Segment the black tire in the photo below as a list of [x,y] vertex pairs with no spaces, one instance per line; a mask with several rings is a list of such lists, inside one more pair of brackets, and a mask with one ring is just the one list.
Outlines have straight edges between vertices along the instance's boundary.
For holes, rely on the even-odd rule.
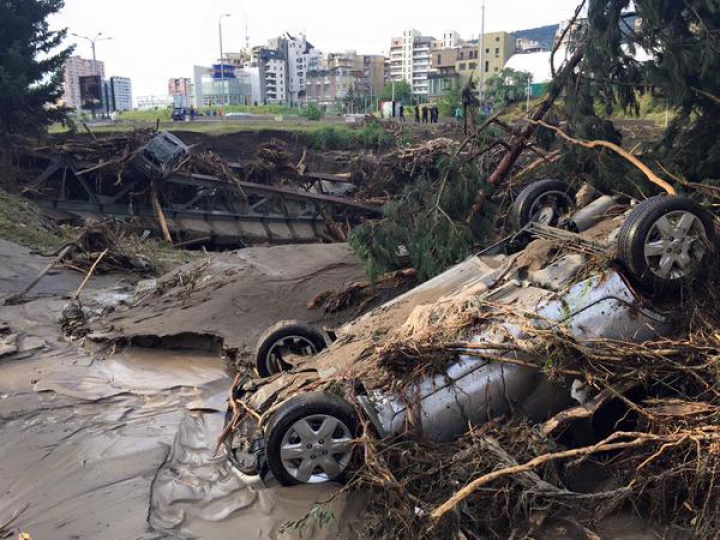
[[[348,402],[338,396],[321,392],[313,392],[299,395],[290,399],[283,404],[271,419],[265,431],[266,446],[265,446],[267,463],[274,476],[281,485],[290,486],[306,483],[318,483],[301,481],[288,471],[284,464],[281,455],[281,450],[285,436],[298,421],[306,418],[310,420],[319,415],[331,417],[344,424],[351,439],[357,437],[359,425],[355,410]],[[344,481],[347,467],[351,460],[352,446],[343,460],[345,464],[337,475],[322,481]],[[344,429],[338,428],[342,433]]]
[[[657,196],[645,200],[632,210],[621,227],[618,237],[618,258],[640,288],[650,293],[657,294],[665,292],[672,292],[696,278],[701,274],[716,245],[715,231],[712,215],[701,206],[690,199],[682,197],[673,197]],[[655,226],[662,217],[677,215],[681,212],[688,213],[696,217],[704,230],[706,244],[704,252],[692,266],[692,270],[684,274],[665,277],[658,275],[646,258],[646,243],[651,242],[659,230]],[[676,242],[675,237],[670,237],[671,242]],[[692,243],[697,246],[697,239]],[[650,255],[650,260],[655,256]],[[680,268],[677,273],[682,273]]]
[[510,214],[510,222],[515,231],[519,231],[531,222],[536,221],[538,216],[534,214],[533,207],[538,200],[547,195],[554,194],[554,201],[558,209],[547,224],[553,226],[557,225],[560,218],[572,210],[575,206],[573,189],[566,183],[555,179],[545,179],[530,184],[521,191],[511,209]]
[[[296,321],[281,321],[267,330],[259,339],[255,350],[256,367],[261,377],[267,377],[291,369],[291,365],[279,359],[271,357],[274,347],[283,340],[295,337],[302,341],[304,346],[311,350],[311,355],[315,355],[327,347],[325,338],[319,330],[307,324]],[[294,354],[304,354],[297,350]]]

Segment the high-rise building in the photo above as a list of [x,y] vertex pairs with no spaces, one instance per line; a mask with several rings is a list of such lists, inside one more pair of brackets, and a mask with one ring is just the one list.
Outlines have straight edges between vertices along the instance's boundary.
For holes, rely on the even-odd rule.
[[261,102],[265,104],[272,103],[285,103],[287,100],[287,63],[285,54],[283,50],[260,47],[253,52],[257,58],[260,84],[260,92]]
[[403,37],[391,38],[390,57],[390,79],[397,81],[406,81],[411,84],[413,95],[428,96],[428,74],[431,70],[431,51],[439,46],[445,41],[449,43],[454,43],[460,39],[456,32],[445,32],[445,40],[438,40],[431,36],[424,36],[418,31],[414,29],[408,29],[403,32]]
[[79,56],[71,56],[65,63],[63,67],[64,77],[64,91],[62,99],[63,104],[68,107],[77,110],[81,109],[80,77],[98,75],[104,79],[105,73],[104,63],[101,61],[94,61],[90,59],[84,59]]
[[109,87],[111,110],[118,112],[132,110],[133,106],[132,89],[131,78],[114,76],[109,79]]

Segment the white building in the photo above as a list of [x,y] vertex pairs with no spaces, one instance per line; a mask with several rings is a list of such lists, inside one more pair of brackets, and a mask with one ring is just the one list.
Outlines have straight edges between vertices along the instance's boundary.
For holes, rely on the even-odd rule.
[[320,52],[311,45],[306,39],[305,35],[301,34],[296,37],[286,33],[287,67],[287,80],[288,84],[287,93],[287,99],[291,105],[296,104],[304,100],[306,93],[306,79],[308,71],[318,71],[321,67],[321,57]]
[[119,77],[115,76],[110,78],[109,82],[110,102],[111,110],[118,111],[118,112],[123,111],[132,110],[133,106],[132,87],[131,79],[126,77]]
[[392,38],[390,52],[390,80],[410,82],[413,94],[428,95],[428,74],[431,70],[431,52],[436,46],[446,42],[457,46],[460,36],[455,32],[445,32],[443,41],[430,36],[424,36],[418,31],[414,29],[404,30],[402,38]]
[[456,48],[462,46],[463,42],[459,33],[455,31],[444,31],[443,36],[441,48]]
[[104,63],[101,61],[94,61],[90,59],[84,59],[79,56],[71,56],[65,63],[63,68],[64,74],[64,91],[62,100],[66,107],[79,110],[81,106],[80,77],[87,76],[98,75],[104,79],[105,73]]
[[259,75],[260,97],[260,103],[278,104],[287,102],[288,91],[287,74],[287,61],[284,51],[276,49],[259,48],[256,52]]

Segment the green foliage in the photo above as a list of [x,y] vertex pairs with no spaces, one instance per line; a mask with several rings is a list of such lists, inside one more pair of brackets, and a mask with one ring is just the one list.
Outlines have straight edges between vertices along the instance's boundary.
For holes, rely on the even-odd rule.
[[313,149],[320,151],[337,150],[349,150],[359,148],[363,148],[374,149],[379,151],[388,148],[393,142],[392,136],[385,133],[381,126],[377,124],[371,124],[359,129],[352,129],[343,127],[325,126],[315,129],[309,133],[310,145]]
[[[402,80],[404,81],[398,81],[394,83],[395,89],[394,94],[396,101],[401,101],[404,103],[409,103],[412,99],[412,88],[409,82]],[[393,88],[393,83],[386,83],[380,98],[381,101],[388,101],[392,100],[393,93],[392,86]]]
[[0,139],[18,135],[38,133],[54,122],[64,120],[66,113],[65,109],[52,107],[62,96],[62,65],[72,52],[72,47],[58,49],[66,35],[66,30],[50,31],[47,18],[61,10],[64,5],[64,0],[7,0],[0,3]]
[[487,81],[485,94],[487,99],[496,107],[503,108],[514,103],[526,99],[528,83],[532,81],[532,75],[528,72],[514,70],[510,68],[505,68],[497,74],[493,76]]
[[157,108],[159,109],[124,111],[117,114],[116,120],[131,122],[154,122],[159,118],[161,122],[167,122],[171,121],[172,108]]
[[358,92],[357,91],[354,84],[350,86],[347,95],[342,99],[343,103],[346,113],[360,113],[364,111],[366,102],[365,97]]
[[311,147],[316,150],[320,151],[335,150],[344,150],[352,147],[353,139],[353,135],[352,131],[346,128],[341,128],[330,126],[324,126],[316,129],[309,133]]
[[440,115],[448,117],[454,117],[455,115],[456,109],[462,105],[461,100],[461,90],[458,84],[453,87],[449,88],[438,102],[438,107]]
[[438,165],[440,174],[437,180],[422,176],[407,187],[400,199],[387,205],[385,209],[385,218],[379,222],[367,222],[353,231],[349,238],[350,247],[366,262],[367,275],[372,279],[386,272],[400,268],[399,253],[404,248],[407,252],[411,266],[417,270],[419,279],[424,280],[429,279],[465,258],[477,243],[483,243],[492,227],[495,209],[488,202],[484,214],[469,228],[464,221],[479,190],[489,190],[483,174],[472,164],[444,157]]
[[[716,136],[720,131],[720,79],[720,50],[717,46],[717,36],[720,31],[720,2],[704,0],[635,0],[591,0],[587,17],[589,21],[586,55],[582,68],[584,73],[603,74],[593,79],[593,95],[602,102],[607,114],[617,109],[636,113],[640,110],[637,97],[650,87],[658,99],[673,109],[673,120],[653,156],[692,181],[720,178],[720,139]],[[639,62],[631,54],[639,49],[655,52],[655,61]],[[636,25],[623,16],[629,8],[637,13]]]
[[302,115],[309,120],[314,121],[319,121],[324,116],[324,112],[317,104],[313,103],[309,103],[305,109],[303,110]]

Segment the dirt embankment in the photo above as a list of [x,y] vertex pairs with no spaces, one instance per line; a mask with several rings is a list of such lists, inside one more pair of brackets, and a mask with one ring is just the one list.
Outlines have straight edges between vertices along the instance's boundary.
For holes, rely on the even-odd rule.
[[174,346],[192,346],[199,336],[216,340],[241,360],[251,358],[256,340],[263,332],[280,320],[300,320],[318,327],[335,327],[357,314],[352,309],[330,315],[321,309],[310,310],[307,305],[321,291],[338,287],[364,278],[364,266],[345,244],[312,244],[248,249],[215,255],[182,267],[159,279],[145,292],[139,292],[132,308],[111,315],[97,326],[96,338],[115,340],[121,339],[150,344],[170,343]]

